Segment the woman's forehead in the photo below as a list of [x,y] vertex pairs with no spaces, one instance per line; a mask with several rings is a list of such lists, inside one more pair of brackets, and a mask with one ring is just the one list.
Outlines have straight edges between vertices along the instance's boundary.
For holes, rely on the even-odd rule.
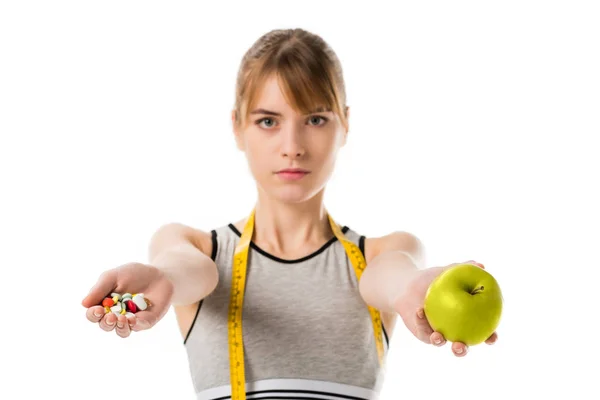
[[277,107],[286,107],[291,109],[291,105],[288,104],[282,87],[277,78],[272,76],[264,82],[257,92],[256,104],[258,108],[263,108],[267,109]]

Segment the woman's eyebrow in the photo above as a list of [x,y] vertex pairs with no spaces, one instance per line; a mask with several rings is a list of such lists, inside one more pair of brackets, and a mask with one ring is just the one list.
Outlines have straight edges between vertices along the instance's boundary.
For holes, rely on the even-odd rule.
[[321,106],[322,107],[317,107],[316,109],[309,113],[309,114],[321,112],[331,112],[331,109]]
[[[260,108],[252,111],[250,114],[261,114],[277,116],[281,117],[282,115],[281,113],[273,112],[275,111],[271,111],[264,109]],[[313,111],[308,114],[311,114],[321,112],[328,112],[332,111],[328,108],[323,107],[319,107]]]
[[252,111],[250,114],[262,114],[278,116],[282,116],[282,114],[260,108]]

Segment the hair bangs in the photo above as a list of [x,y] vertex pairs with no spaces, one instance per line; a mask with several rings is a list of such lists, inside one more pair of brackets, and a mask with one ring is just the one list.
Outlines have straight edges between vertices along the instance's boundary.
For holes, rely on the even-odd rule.
[[335,89],[329,76],[327,69],[315,62],[315,58],[299,57],[290,57],[286,54],[280,58],[277,68],[277,76],[285,98],[288,103],[295,111],[304,115],[316,112],[320,109],[339,112]]
[[236,88],[236,121],[246,127],[251,111],[257,106],[258,98],[266,82],[272,77],[276,78],[287,103],[299,114],[306,115],[318,112],[330,111],[337,115],[347,130],[346,97],[343,76],[340,63],[336,55],[320,37],[300,29],[293,30],[274,30],[260,38],[245,55],[240,68]]
[[278,81],[285,99],[294,110],[302,115],[306,115],[317,112],[331,111],[339,115],[342,114],[334,84],[330,77],[327,69],[315,63],[309,65],[306,59],[291,58],[284,55],[277,60],[270,60],[257,67],[247,78],[247,102],[243,108],[242,113],[248,118],[250,110],[256,106],[260,90],[268,79],[274,76]]

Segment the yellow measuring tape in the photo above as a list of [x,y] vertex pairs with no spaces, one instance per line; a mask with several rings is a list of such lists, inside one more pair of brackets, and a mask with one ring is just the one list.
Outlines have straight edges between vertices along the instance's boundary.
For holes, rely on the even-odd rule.
[[[253,235],[255,210],[253,210],[248,219],[242,233],[241,238],[235,250],[232,268],[232,280],[228,319],[228,334],[230,369],[230,380],[232,392],[231,400],[246,400],[244,355],[242,331],[242,310],[245,291],[249,247]],[[367,264],[358,246],[346,238],[341,230],[329,214],[328,217],[331,228],[335,236],[342,244],[353,266],[359,281]],[[369,310],[373,326],[378,357],[380,366],[383,366],[383,338],[380,312],[367,304]]]

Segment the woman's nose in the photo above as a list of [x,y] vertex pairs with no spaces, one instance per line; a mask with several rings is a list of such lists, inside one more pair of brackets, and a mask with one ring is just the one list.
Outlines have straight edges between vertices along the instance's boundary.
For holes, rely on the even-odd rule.
[[307,152],[301,140],[301,129],[294,127],[292,127],[281,133],[283,136],[282,142],[282,146],[281,150],[282,156],[290,158],[296,158],[301,157]]

